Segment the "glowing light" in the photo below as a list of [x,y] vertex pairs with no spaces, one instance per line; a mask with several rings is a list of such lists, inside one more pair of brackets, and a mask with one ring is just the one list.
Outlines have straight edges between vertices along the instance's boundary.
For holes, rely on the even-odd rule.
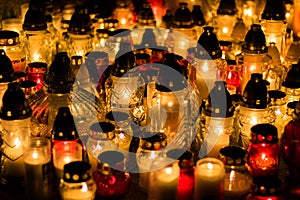
[[173,106],[173,102],[171,101],[169,101],[167,105],[169,106],[167,107],[172,107]]
[[171,173],[172,175],[172,168],[171,167],[167,167],[165,170],[166,174],[170,175]]
[[285,17],[287,18],[291,17],[291,13],[290,12],[286,12]]
[[69,156],[66,156],[64,159],[65,164],[66,163],[70,163],[71,159]]
[[202,67],[202,71],[204,72],[208,72],[209,68],[208,65],[204,64]]
[[229,32],[229,29],[226,27],[223,27],[222,31],[225,35],[226,34]]
[[244,11],[244,15],[250,17],[252,17],[253,14],[252,9],[248,8],[245,8]]
[[128,21],[124,18],[122,18],[120,23],[123,25],[125,25],[127,22]]
[[211,163],[207,163],[207,168],[210,170],[214,169],[213,168],[213,164]]
[[125,139],[125,137],[124,133],[120,133],[119,135],[120,139]]
[[38,157],[38,153],[37,152],[33,152],[32,154],[32,158],[35,159],[39,158]]
[[87,192],[88,191],[88,187],[86,183],[84,182],[83,182],[81,190],[81,192]]
[[33,61],[39,61],[40,57],[40,54],[36,53],[34,53],[33,56]]
[[258,121],[256,117],[254,116],[252,116],[250,122],[250,124],[254,125],[258,123]]

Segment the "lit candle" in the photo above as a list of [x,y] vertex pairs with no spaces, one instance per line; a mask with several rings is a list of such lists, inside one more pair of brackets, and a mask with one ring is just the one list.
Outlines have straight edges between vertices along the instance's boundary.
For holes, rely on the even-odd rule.
[[51,152],[50,141],[46,138],[33,138],[29,141],[28,145],[24,145],[24,151],[25,175],[26,191],[29,198],[32,199],[45,199],[50,197],[52,188],[51,183],[50,163],[51,159]]
[[215,158],[211,158],[207,157],[199,160],[196,165],[196,170],[195,175],[196,179],[195,184],[195,189],[194,198],[195,200],[208,199],[221,199],[223,195],[224,191],[223,183],[224,179],[225,172],[224,165],[221,161]]
[[81,161],[82,159],[82,148],[80,144],[74,142],[70,143],[66,142],[62,142],[54,145],[53,150],[53,161],[56,172],[58,179],[62,178],[64,165],[69,163],[73,161]]
[[252,181],[247,175],[240,173],[236,171],[232,170],[231,172],[227,174],[224,180],[224,196],[228,198],[240,198],[249,193]]
[[164,168],[163,169],[152,172],[149,179],[150,179],[148,187],[148,199],[162,200],[167,199],[173,199],[175,200],[177,196],[178,183],[179,173],[179,166],[177,162],[176,162],[171,165]]

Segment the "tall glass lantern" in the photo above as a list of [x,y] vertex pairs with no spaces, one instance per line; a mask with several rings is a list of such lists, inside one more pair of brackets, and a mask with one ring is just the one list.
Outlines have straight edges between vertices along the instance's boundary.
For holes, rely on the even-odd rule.
[[219,7],[217,11],[217,36],[219,40],[223,40],[227,41],[231,40],[231,37],[230,37],[233,30],[234,25],[236,21],[236,14],[237,12],[235,0],[230,0],[224,1],[226,0],[221,0],[220,3]]
[[262,74],[256,73],[251,74],[251,78],[248,82],[243,93],[236,113],[234,125],[234,133],[232,138],[231,143],[237,145],[247,148],[250,141],[251,135],[251,127],[257,124],[264,123],[273,123],[275,120],[275,114],[273,110],[269,105],[269,97],[267,89],[265,82],[262,78]]
[[214,27],[210,26],[203,27],[203,32],[198,39],[197,52],[194,65],[197,70],[190,73],[195,74],[195,76],[191,75],[197,79],[195,80],[191,80],[192,82],[196,82],[197,89],[199,93],[198,95],[200,100],[207,97],[209,92],[214,85],[215,80],[225,80],[225,73],[227,69],[226,66],[226,61],[222,59],[222,51],[220,47],[219,41],[214,31]]
[[68,53],[69,57],[74,56],[83,56],[87,53],[88,53],[92,50],[93,34],[92,36],[93,31],[92,22],[88,13],[88,9],[84,7],[77,7],[71,18],[70,23],[68,29],[68,38],[67,45]]
[[257,73],[264,74],[268,70],[269,66],[272,62],[272,61],[271,57],[267,54],[268,49],[266,43],[265,36],[261,28],[261,24],[252,24],[245,37],[244,43],[242,47],[242,53],[236,56],[237,64],[242,66],[240,66],[242,70],[242,80],[240,89],[242,93],[244,90],[246,85],[250,79],[252,73]]
[[266,40],[267,44],[271,43],[271,42],[275,43],[275,44],[279,51],[281,55],[283,55],[285,47],[285,37],[287,25],[286,23],[285,12],[285,5],[283,0],[267,0],[265,6],[264,10],[261,17],[262,18],[261,22],[262,28],[266,37]]
[[43,5],[35,1],[31,1],[23,23],[23,29],[25,36],[24,42],[26,53],[27,51],[26,58],[26,63],[35,62],[44,62],[49,66],[52,61],[54,52],[53,51],[52,43],[50,40],[51,36],[47,29],[47,23],[46,18],[44,15]]
[[29,105],[24,93],[17,83],[9,83],[8,87],[3,96],[0,113],[1,125],[1,141],[0,158],[1,162],[0,179],[0,184],[5,186],[24,186],[25,176],[25,171],[23,155],[23,145],[28,141],[31,136],[30,122],[31,118],[32,110]]
[[231,136],[233,132],[234,112],[234,108],[231,97],[226,87],[226,83],[222,81],[216,81],[214,87],[210,92],[208,97],[203,102],[201,114],[200,119],[200,127],[201,135],[203,135],[204,139],[202,146],[199,152],[199,158],[207,157],[213,157],[218,158],[219,150],[224,147],[229,145]]

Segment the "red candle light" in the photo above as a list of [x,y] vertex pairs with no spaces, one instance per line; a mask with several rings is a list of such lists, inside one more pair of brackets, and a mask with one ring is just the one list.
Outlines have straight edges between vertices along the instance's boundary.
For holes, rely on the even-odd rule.
[[247,158],[247,164],[250,169],[249,169],[254,177],[259,176],[267,176],[265,175],[275,176],[278,174],[279,154],[279,147],[277,135],[277,129],[274,125],[268,124],[257,124],[251,128],[252,136],[251,142],[248,147]]
[[98,170],[94,172],[93,177],[96,183],[97,187],[97,194],[102,197],[106,197],[119,198],[127,194],[129,190],[131,179],[130,174],[123,171],[125,170],[124,165],[124,156],[121,152],[115,151],[107,151],[100,154],[98,158],[100,162],[98,164]]
[[37,84],[36,86],[37,90],[41,90],[43,88],[44,82],[44,75],[47,71],[47,64],[42,62],[31,62],[33,63],[29,63],[27,69],[27,79],[31,81],[33,81]]

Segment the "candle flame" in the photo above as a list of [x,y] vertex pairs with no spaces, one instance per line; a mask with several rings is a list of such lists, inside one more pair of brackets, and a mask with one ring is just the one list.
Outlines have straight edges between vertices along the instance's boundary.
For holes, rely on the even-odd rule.
[[33,152],[32,157],[33,159],[37,159],[38,157],[38,153],[37,152]]
[[222,31],[225,35],[226,34],[229,32],[229,29],[226,27],[223,27]]
[[263,152],[262,156],[262,160],[267,160],[266,156]]
[[68,156],[67,155],[64,159],[65,164],[66,163],[69,163],[71,160],[72,159]]
[[229,178],[231,183],[232,182],[236,179],[235,178],[236,175],[234,170],[233,169],[230,173]]
[[165,171],[167,175],[168,173],[168,175],[171,174],[172,174],[172,168],[171,167],[167,167]]
[[81,190],[81,192],[87,192],[88,191],[88,187],[86,183],[84,182],[83,182]]
[[40,54],[36,53],[34,53],[33,56],[33,61],[39,61],[40,57],[41,57]]
[[123,25],[125,25],[127,22],[125,18],[122,18],[120,23]]
[[211,163],[207,163],[207,168],[211,170],[213,169],[213,164]]

